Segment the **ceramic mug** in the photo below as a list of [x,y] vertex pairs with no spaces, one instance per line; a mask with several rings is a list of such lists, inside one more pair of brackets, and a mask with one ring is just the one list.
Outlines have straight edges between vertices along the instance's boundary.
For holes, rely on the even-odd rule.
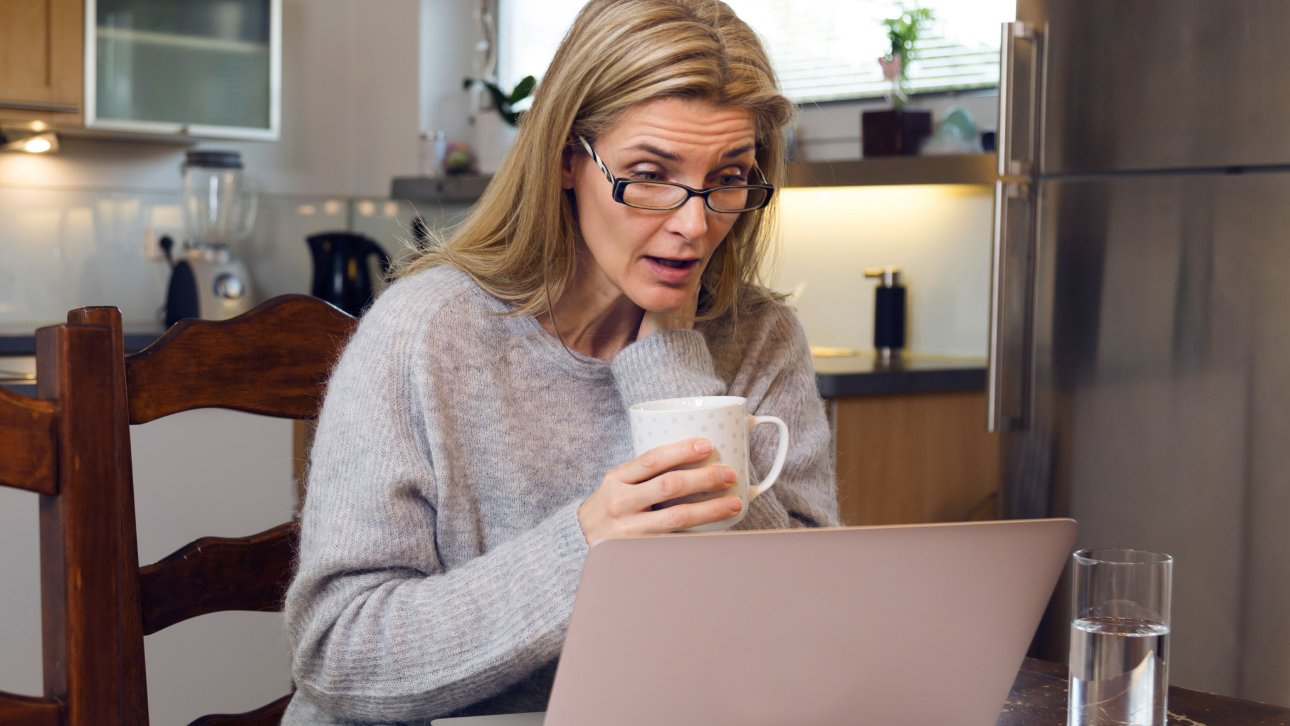
[[[742,520],[750,502],[773,486],[783,468],[788,448],[788,428],[782,420],[773,416],[748,416],[746,398],[733,396],[701,396],[658,400],[635,404],[629,410],[634,452],[638,456],[654,448],[689,438],[704,438],[712,443],[714,452],[696,466],[719,463],[732,468],[736,475],[735,485],[723,495],[713,493],[693,495],[666,502],[663,506],[706,499],[716,496],[738,496],[745,504],[738,514],[727,519],[695,527],[685,531],[707,531],[727,529]],[[769,473],[754,486],[749,483],[750,462],[749,441],[751,430],[760,424],[773,424],[779,428],[778,443],[774,460]]]

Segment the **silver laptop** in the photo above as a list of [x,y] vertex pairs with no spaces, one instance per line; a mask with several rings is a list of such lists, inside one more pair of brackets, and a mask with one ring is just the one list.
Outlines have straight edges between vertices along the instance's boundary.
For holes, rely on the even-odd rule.
[[656,726],[881,724],[885,726],[944,724],[992,726],[997,720],[1046,605],[1072,549],[1077,529],[1073,519],[1053,519],[898,526],[692,534],[605,541],[591,549],[584,568],[547,713],[441,719],[431,723],[442,726]]

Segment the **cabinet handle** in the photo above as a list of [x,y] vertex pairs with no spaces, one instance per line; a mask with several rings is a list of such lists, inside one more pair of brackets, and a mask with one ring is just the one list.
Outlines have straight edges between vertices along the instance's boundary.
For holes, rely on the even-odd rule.
[[64,113],[76,113],[81,110],[78,105],[47,103],[37,103],[10,101],[6,101],[0,100],[0,109],[43,112]]

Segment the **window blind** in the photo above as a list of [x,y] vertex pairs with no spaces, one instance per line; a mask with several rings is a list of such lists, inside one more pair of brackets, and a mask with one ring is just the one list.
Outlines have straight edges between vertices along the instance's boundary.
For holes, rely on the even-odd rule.
[[[916,47],[916,55],[908,67],[907,93],[918,93],[989,88],[997,86],[1000,23],[1015,18],[1014,0],[925,0],[903,3],[896,0],[725,0],[763,39],[785,94],[797,103],[882,97],[889,89],[876,60],[890,48],[883,19],[899,16],[906,8],[930,8],[936,16]],[[568,26],[586,0],[500,0],[498,22],[498,74],[502,86],[509,89],[525,75],[541,76]]]

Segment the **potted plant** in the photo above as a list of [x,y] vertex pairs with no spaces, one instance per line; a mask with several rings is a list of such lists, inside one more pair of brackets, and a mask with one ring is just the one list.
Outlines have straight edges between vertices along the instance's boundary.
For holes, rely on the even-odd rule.
[[908,97],[905,89],[910,64],[916,58],[918,39],[935,17],[930,9],[918,8],[902,13],[899,17],[883,20],[891,50],[878,59],[884,78],[890,85],[887,97],[891,109],[862,112],[862,146],[864,157],[905,154],[916,154],[922,141],[931,134],[931,115],[930,111],[907,109]]
[[482,86],[488,93],[494,108],[502,119],[512,127],[516,127],[524,111],[515,109],[517,105],[532,94],[536,84],[534,76],[530,75],[520,80],[514,88],[508,93],[502,90],[495,82],[488,80],[468,77],[463,80],[463,89],[468,90],[475,84]]

